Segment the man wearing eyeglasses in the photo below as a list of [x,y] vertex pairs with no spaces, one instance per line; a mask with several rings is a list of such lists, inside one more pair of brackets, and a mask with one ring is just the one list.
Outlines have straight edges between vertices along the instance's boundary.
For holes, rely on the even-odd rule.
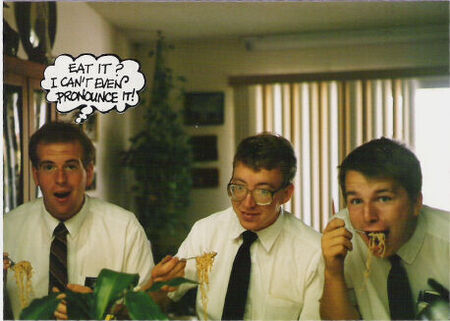
[[[290,143],[282,137],[267,133],[245,138],[239,145],[233,161],[233,173],[227,188],[232,207],[197,221],[177,253],[177,257],[184,258],[201,255],[206,252],[216,252],[215,261],[209,273],[209,284],[203,302],[200,288],[197,294],[196,308],[199,319],[220,320],[238,319],[259,320],[272,320],[319,319],[319,298],[321,297],[323,268],[320,244],[320,234],[309,227],[289,213],[283,210],[282,205],[289,201],[294,190],[293,179],[296,172],[296,159],[294,151]],[[185,276],[190,279],[198,280],[195,260],[188,260],[185,269]],[[190,285],[182,285],[169,296],[176,301],[186,292]]]

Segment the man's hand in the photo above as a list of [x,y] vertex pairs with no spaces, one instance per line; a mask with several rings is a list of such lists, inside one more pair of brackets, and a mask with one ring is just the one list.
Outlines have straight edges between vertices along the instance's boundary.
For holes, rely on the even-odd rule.
[[[159,282],[165,282],[171,280],[175,278],[184,276],[184,270],[186,265],[186,261],[178,259],[177,257],[173,257],[169,255],[161,260],[153,269],[151,273],[151,278],[142,288],[144,291],[150,288],[154,283]],[[176,290],[176,287],[165,286],[160,289],[166,292],[170,292]]]
[[[62,293],[56,297],[61,300],[56,309],[54,313],[54,317],[55,316],[57,320],[68,320],[66,300],[65,302],[64,298],[67,297],[65,293]],[[81,293],[91,293],[92,289],[88,287],[80,285],[74,284],[68,284],[66,288],[74,292]],[[55,293],[61,292],[55,287],[51,290]]]
[[11,263],[8,257],[9,255],[8,253],[4,252],[3,253],[3,271],[6,272],[11,265]]
[[352,237],[352,233],[345,228],[345,222],[341,219],[335,218],[329,222],[323,233],[322,240],[322,250],[325,261],[325,265],[326,273],[333,275],[342,275],[344,268],[344,260],[348,252],[352,250],[353,248],[351,241]]
[[348,296],[348,290],[345,282],[344,271],[344,260],[348,252],[353,249],[351,241],[352,235],[345,227],[344,220],[337,218],[333,218],[328,224],[323,233],[322,240],[322,250],[325,262],[325,273],[324,288],[320,302],[320,315],[323,320],[356,320],[361,318],[356,308],[351,303]]

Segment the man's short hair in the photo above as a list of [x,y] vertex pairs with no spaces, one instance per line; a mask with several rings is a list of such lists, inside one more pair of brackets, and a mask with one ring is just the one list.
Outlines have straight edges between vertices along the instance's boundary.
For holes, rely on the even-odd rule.
[[266,132],[257,135],[248,137],[241,141],[237,149],[233,162],[233,171],[239,162],[256,171],[263,169],[270,170],[279,168],[283,177],[283,186],[289,185],[294,179],[297,167],[296,164],[297,160],[291,143],[286,139],[281,136]]
[[83,131],[80,126],[65,122],[50,122],[45,124],[40,128],[31,136],[29,144],[29,156],[34,168],[38,168],[39,164],[39,161],[37,153],[37,148],[39,144],[63,143],[74,142],[79,142],[82,148],[82,158],[81,160],[85,169],[90,163],[94,163],[95,159],[95,148],[91,141]]
[[353,170],[361,173],[365,176],[371,178],[389,178],[393,179],[404,188],[407,192],[411,201],[416,201],[421,191],[422,185],[422,175],[420,163],[415,154],[404,145],[388,138],[384,137],[372,140],[354,149],[343,161],[339,167],[339,183],[345,199],[346,194],[345,183],[346,175],[349,170]]

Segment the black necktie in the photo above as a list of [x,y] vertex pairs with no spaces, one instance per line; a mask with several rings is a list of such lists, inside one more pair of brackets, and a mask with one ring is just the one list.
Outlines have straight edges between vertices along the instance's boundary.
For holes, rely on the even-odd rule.
[[244,315],[247,298],[248,287],[249,283],[251,267],[250,248],[251,244],[257,239],[257,234],[248,230],[243,233],[243,242],[238,251],[235,257],[229,280],[222,317],[222,320],[242,320]]
[[49,293],[52,292],[52,287],[57,287],[60,291],[64,291],[67,284],[68,279],[67,272],[67,236],[68,232],[64,224],[65,223],[59,223],[53,232],[54,238],[51,244],[50,252],[49,275]]
[[394,255],[389,258],[391,265],[391,269],[388,276],[387,285],[389,304],[391,319],[394,320],[414,320],[414,313],[413,298],[405,269],[401,264],[401,259],[398,255]]

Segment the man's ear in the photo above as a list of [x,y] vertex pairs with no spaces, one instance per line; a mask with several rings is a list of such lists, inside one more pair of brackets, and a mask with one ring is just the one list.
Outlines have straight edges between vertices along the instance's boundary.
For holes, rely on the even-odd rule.
[[94,167],[93,162],[90,162],[85,169],[86,171],[86,187],[90,187],[93,182],[94,176]]
[[419,215],[423,205],[423,194],[420,192],[415,203],[414,204],[414,216],[418,217],[417,216]]
[[36,187],[40,186],[39,185],[39,180],[37,170],[33,165],[32,167],[33,179],[35,183]]
[[292,183],[286,187],[283,192],[283,197],[282,204],[287,203],[291,198],[293,194],[294,190],[294,186]]

